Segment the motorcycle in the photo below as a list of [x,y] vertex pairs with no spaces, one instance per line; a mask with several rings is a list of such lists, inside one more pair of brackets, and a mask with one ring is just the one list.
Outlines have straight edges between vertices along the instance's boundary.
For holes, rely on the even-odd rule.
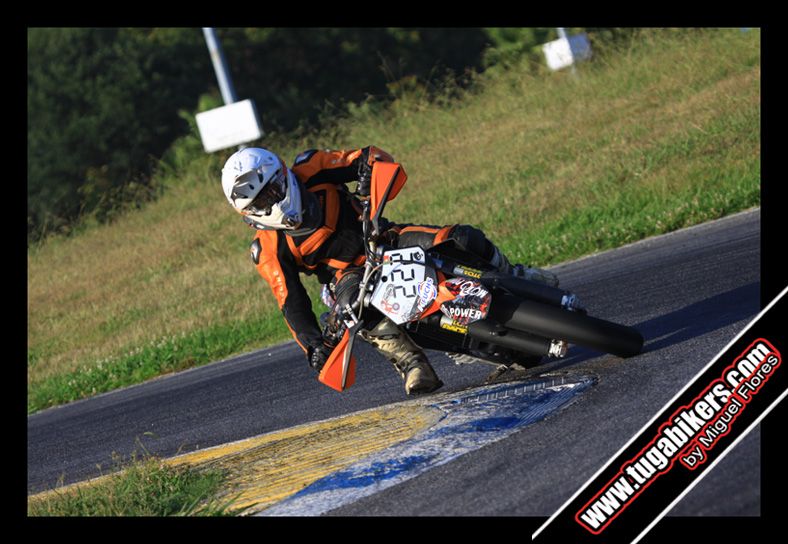
[[338,391],[347,390],[355,381],[356,359],[352,352],[357,334],[364,324],[365,311],[373,307],[403,329],[420,348],[444,351],[458,363],[485,362],[504,368],[514,364],[534,366],[544,359],[565,357],[570,343],[626,358],[640,353],[644,339],[636,329],[590,316],[575,294],[560,288],[493,270],[478,257],[459,249],[450,239],[426,249],[419,246],[395,248],[381,240],[382,213],[386,204],[397,196],[407,181],[407,176],[401,164],[378,161],[373,166],[369,198],[363,201],[362,225],[366,259],[356,301],[334,310],[342,323],[333,340],[336,344],[319,375],[320,382]]

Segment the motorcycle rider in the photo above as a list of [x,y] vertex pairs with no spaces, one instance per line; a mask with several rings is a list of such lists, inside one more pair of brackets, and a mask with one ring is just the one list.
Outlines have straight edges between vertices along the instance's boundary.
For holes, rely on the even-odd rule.
[[[249,225],[257,230],[251,246],[251,257],[259,273],[270,285],[289,329],[315,371],[321,370],[334,346],[321,329],[311,309],[311,301],[299,278],[299,272],[316,276],[324,288],[324,301],[334,303],[327,322],[334,333],[339,326],[335,311],[357,298],[365,258],[361,223],[362,209],[360,201],[369,197],[372,166],[377,161],[394,162],[393,156],[371,144],[363,148],[350,150],[307,150],[298,155],[290,168],[273,152],[260,148],[246,148],[236,152],[227,160],[222,171],[222,187],[227,200]],[[549,272],[520,265],[513,266],[479,229],[466,225],[431,226],[393,223],[385,221],[386,241],[397,248],[418,245],[427,248],[449,239],[460,247],[480,256],[497,270],[557,285],[557,278]],[[395,324],[378,312],[372,312],[374,319],[366,319],[360,335],[391,362],[404,380],[407,394],[429,393],[443,385],[422,350]],[[355,181],[359,181],[354,195],[345,185]]]

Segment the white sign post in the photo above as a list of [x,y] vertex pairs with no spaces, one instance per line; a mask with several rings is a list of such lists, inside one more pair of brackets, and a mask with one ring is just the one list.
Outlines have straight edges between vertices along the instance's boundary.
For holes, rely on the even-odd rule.
[[258,139],[264,134],[253,101],[249,99],[238,102],[224,55],[219,41],[213,28],[204,26],[203,32],[211,57],[225,106],[199,113],[195,117],[205,151],[209,153],[235,146],[243,149],[245,143]]
[[209,153],[246,143],[259,138],[263,135],[263,130],[260,124],[253,101],[248,99],[196,114],[196,121],[205,151]]

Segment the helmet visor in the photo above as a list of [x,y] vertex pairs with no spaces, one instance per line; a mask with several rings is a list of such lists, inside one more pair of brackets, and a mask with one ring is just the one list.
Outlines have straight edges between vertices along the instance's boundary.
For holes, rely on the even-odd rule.
[[[280,172],[271,179],[255,197],[251,203],[245,209],[255,214],[270,215],[273,206],[284,199],[286,195],[285,175]],[[258,173],[258,178],[262,184],[263,181],[262,175]]]

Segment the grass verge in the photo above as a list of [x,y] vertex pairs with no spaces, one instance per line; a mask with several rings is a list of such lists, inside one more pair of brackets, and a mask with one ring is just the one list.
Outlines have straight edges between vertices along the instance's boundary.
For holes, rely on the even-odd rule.
[[28,516],[64,517],[69,516],[115,517],[128,516],[138,517],[145,516],[234,516],[230,501],[220,502],[213,498],[226,477],[222,472],[214,470],[198,470],[187,467],[171,467],[152,456],[146,456],[140,459],[135,459],[116,474],[90,482],[81,483],[32,496],[28,500]]
[[28,389],[28,412],[31,413],[48,407],[110,391],[170,373],[215,361],[227,355],[253,349],[264,338],[271,344],[288,339],[289,334],[278,315],[270,314],[259,319],[241,322],[224,323],[155,341],[119,357],[110,357],[66,373],[56,374],[40,381]]

